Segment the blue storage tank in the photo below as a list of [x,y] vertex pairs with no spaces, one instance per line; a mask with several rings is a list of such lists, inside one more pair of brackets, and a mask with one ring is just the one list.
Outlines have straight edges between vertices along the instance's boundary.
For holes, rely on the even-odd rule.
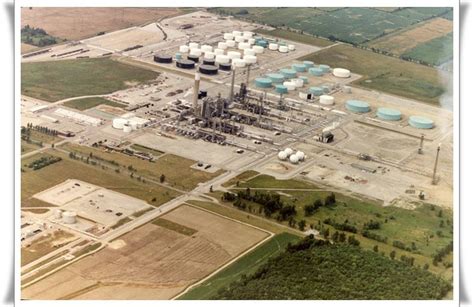
[[256,45],[266,48],[268,47],[268,41],[266,40],[256,40]]
[[330,66],[322,64],[318,66],[320,67],[319,68],[325,73],[329,72]]
[[323,94],[324,93],[322,88],[318,87],[311,87],[309,90],[310,93],[314,95],[319,96]]
[[378,108],[377,113],[378,114],[376,114],[378,118],[389,121],[397,121],[401,119],[401,113],[400,111],[395,109],[386,108],[380,107],[382,108]]
[[314,62],[312,61],[303,61],[303,63],[306,67],[308,69],[314,67]]
[[303,81],[303,84],[308,84],[308,78],[305,76],[301,76],[297,78],[304,80]]
[[255,85],[260,88],[271,88],[272,86],[272,80],[268,78],[256,78],[255,81]]
[[410,116],[409,121],[409,125],[415,128],[422,129],[429,129],[433,128],[434,124],[434,122],[430,119],[425,117],[417,116]]
[[273,84],[279,84],[284,82],[285,78],[286,77],[282,74],[278,73],[268,73],[270,74],[266,74],[266,77],[270,79],[271,79]]
[[293,64],[292,66],[293,70],[294,70],[298,72],[305,72],[306,70],[307,69],[305,64]]
[[321,68],[317,67],[312,67],[314,68],[309,68],[309,73],[312,75],[317,76],[321,76],[325,73],[324,72]]
[[357,113],[366,113],[370,111],[370,106],[367,102],[356,100],[348,100],[346,103],[346,109],[348,109],[350,111]]
[[288,91],[287,87],[281,84],[277,84],[275,87],[275,91],[280,94],[284,94],[288,93]]
[[182,58],[182,57],[181,53],[176,53],[175,58],[177,60],[183,59]]
[[283,68],[285,69],[281,69],[280,72],[286,79],[292,78],[296,78],[296,71],[292,69]]

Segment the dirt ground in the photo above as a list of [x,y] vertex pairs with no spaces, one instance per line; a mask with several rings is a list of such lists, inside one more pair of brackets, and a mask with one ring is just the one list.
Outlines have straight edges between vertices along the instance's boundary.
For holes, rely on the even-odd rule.
[[389,50],[395,54],[401,54],[408,50],[413,48],[417,45],[426,42],[435,38],[443,36],[453,31],[453,26],[452,22],[443,18],[434,18],[414,28],[381,38],[380,40],[377,40],[370,44],[370,47],[374,47],[380,49]]
[[50,35],[70,40],[77,40],[93,36],[102,31],[109,32],[133,26],[141,25],[150,22],[155,21],[165,16],[171,16],[179,12],[179,8],[85,8],[51,8],[36,7],[32,8],[22,8],[21,15],[21,26],[28,25],[44,29]]
[[266,237],[268,235],[261,231],[190,206],[183,205],[162,217],[198,231],[194,235],[188,236],[150,223],[132,231],[119,238],[120,242],[104,249],[91,256],[85,258],[46,278],[24,289],[22,295],[26,299],[167,299],[171,298],[192,284],[206,276],[230,260]]

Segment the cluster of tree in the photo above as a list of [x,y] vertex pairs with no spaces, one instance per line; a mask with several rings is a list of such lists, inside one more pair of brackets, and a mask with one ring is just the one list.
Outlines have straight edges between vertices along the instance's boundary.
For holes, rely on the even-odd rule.
[[371,232],[365,229],[364,229],[361,234],[365,237],[370,239],[384,243],[387,243],[387,237],[382,236],[378,234]]
[[403,250],[405,250],[409,252],[415,251],[418,249],[415,242],[411,242],[411,244],[412,245],[408,246],[404,243],[400,241],[396,240],[395,239],[392,243],[393,246]]
[[336,197],[334,193],[330,193],[325,199],[324,204],[320,199],[316,199],[312,204],[309,204],[304,206],[305,216],[311,216],[317,212],[319,208],[320,208],[324,206],[328,207],[334,205],[336,202]]
[[327,218],[322,222],[327,225],[331,225],[333,227],[337,230],[350,232],[353,233],[357,233],[357,227],[356,227],[353,225],[349,224],[348,220],[347,219],[343,222],[345,223],[339,223],[334,220],[330,218]]
[[38,125],[34,125],[31,123],[27,123],[27,125],[26,127],[22,127],[22,133],[29,134],[31,133],[31,130],[37,131],[41,133],[53,136],[57,136],[59,133],[57,130],[42,126]]
[[47,34],[45,30],[40,28],[30,27],[28,24],[21,29],[21,42],[41,47],[55,44],[59,41],[55,38]]
[[60,157],[52,156],[44,156],[40,158],[33,161],[29,164],[28,163],[28,167],[34,170],[38,170],[47,166],[53,164],[62,160]]
[[367,230],[377,230],[381,228],[381,226],[380,222],[371,220],[369,222],[365,223],[364,222],[363,228]]
[[404,255],[403,254],[400,258],[401,261],[408,264],[408,265],[413,266],[415,261],[414,257],[411,257]]
[[442,259],[453,251],[453,241],[450,241],[450,243],[436,252],[433,256],[433,265],[435,266],[439,265],[437,264],[442,261]]
[[426,270],[410,265],[408,261],[393,261],[377,253],[364,250],[357,246],[346,244],[332,244],[309,236],[296,243],[289,244],[286,251],[268,261],[258,268],[256,272],[250,275],[243,275],[240,280],[220,289],[212,299],[241,300],[267,299],[272,300],[283,299],[308,300],[337,300],[344,299],[348,300],[361,299],[370,300],[381,299],[390,300],[394,299],[401,300],[421,299],[426,300],[441,299],[453,288],[448,282]]

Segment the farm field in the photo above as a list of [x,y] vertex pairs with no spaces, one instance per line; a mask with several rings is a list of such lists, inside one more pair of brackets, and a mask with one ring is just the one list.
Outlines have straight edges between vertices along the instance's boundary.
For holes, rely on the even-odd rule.
[[449,283],[428,272],[399,261],[394,261],[375,252],[362,250],[358,247],[347,244],[331,244],[309,238],[306,238],[290,247],[278,257],[272,259],[260,268],[253,274],[243,279],[215,295],[212,299],[239,300],[259,299],[286,300],[290,299],[335,300],[343,299],[352,300],[375,300],[443,299],[452,288]]
[[170,299],[190,285],[199,280],[266,237],[266,233],[190,206],[183,205],[163,216],[168,220],[198,231],[191,236],[150,223],[140,227],[120,237],[111,243],[110,246],[67,267],[22,290],[22,297],[32,299]]
[[67,101],[64,104],[65,106],[79,110],[84,110],[89,109],[95,107],[99,105],[106,105],[120,108],[125,107],[125,105],[100,97],[92,97],[88,98],[78,99]]
[[[110,58],[99,58],[95,59],[82,59],[29,63],[22,63],[21,68],[22,77],[21,84],[21,94],[51,102],[68,98],[89,95],[97,95],[106,94],[127,88],[132,84],[141,83],[155,79],[158,75],[157,73],[121,63]],[[94,70],[94,74],[89,73]]]
[[177,15],[181,13],[181,9],[177,8],[115,8],[111,7],[107,8],[91,8],[67,8],[63,7],[51,8],[33,7],[35,8],[22,8],[21,13],[21,27],[28,25],[41,28],[50,34],[54,36],[69,40],[77,40],[97,35],[100,32],[109,32],[133,26],[137,26],[159,20],[164,17]]
[[334,44],[334,42],[327,40],[304,34],[302,34],[291,31],[281,29],[267,30],[259,29],[254,32],[263,35],[267,35],[279,38],[293,41],[301,43],[315,46],[324,47]]
[[288,243],[293,243],[299,240],[299,237],[288,233],[280,233],[261,245],[251,252],[245,255],[235,262],[201,284],[200,284],[183,295],[177,298],[181,300],[206,300],[210,299],[217,294],[219,289],[229,286],[231,283],[239,280],[243,274],[248,275],[253,274],[259,267],[270,259],[276,256],[285,250]]
[[409,62],[346,45],[338,45],[303,57],[299,60],[311,60],[317,63],[327,64],[333,67],[344,67],[358,74],[363,75],[363,77],[351,84],[408,98],[435,104],[439,104],[439,99],[444,91],[444,87],[439,79],[437,69]]
[[418,45],[414,48],[402,54],[402,57],[425,62],[434,65],[440,65],[448,62],[453,59],[453,38],[452,33],[447,34],[447,35],[433,39],[424,43]]
[[[22,167],[24,170],[21,177],[21,202],[23,207],[52,206],[52,205],[31,197],[35,194],[42,191],[59,184],[68,179],[72,178],[84,181],[141,199],[154,206],[158,206],[178,196],[179,193],[166,188],[139,181],[127,175],[117,174],[114,168],[108,167],[105,169],[98,165],[87,164],[78,160],[74,160],[70,158],[65,154],[56,150],[52,149],[39,154],[34,155],[22,160]],[[23,166],[48,154],[63,158],[59,162],[49,165],[38,170],[32,170]]]
[[53,233],[50,233],[46,236],[40,236],[40,238],[36,239],[27,247],[21,247],[21,266],[25,265],[48,254],[53,251],[70,242],[76,239],[76,237],[70,233],[66,232],[62,230],[58,230]]
[[74,152],[85,157],[89,156],[91,153],[96,160],[101,160],[107,163],[114,165],[114,168],[122,168],[124,172],[132,172],[137,176],[144,176],[154,180],[159,181],[162,174],[166,175],[164,183],[172,187],[189,191],[195,188],[199,183],[207,181],[223,173],[223,171],[217,171],[214,173],[210,173],[189,167],[196,163],[195,161],[171,154],[166,154],[151,162],[138,158],[115,152],[107,152],[100,149],[72,144],[66,144],[60,147],[70,152]]

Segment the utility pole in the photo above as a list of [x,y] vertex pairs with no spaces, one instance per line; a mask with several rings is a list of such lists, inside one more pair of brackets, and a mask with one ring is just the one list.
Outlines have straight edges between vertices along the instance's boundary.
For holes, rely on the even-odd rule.
[[418,154],[423,154],[423,146],[424,138],[424,134],[421,134],[420,145],[419,144]]
[[438,163],[440,150],[441,144],[442,143],[440,143],[437,148],[437,150],[435,162],[433,173],[432,184],[435,185],[436,185],[437,181],[436,175]]

